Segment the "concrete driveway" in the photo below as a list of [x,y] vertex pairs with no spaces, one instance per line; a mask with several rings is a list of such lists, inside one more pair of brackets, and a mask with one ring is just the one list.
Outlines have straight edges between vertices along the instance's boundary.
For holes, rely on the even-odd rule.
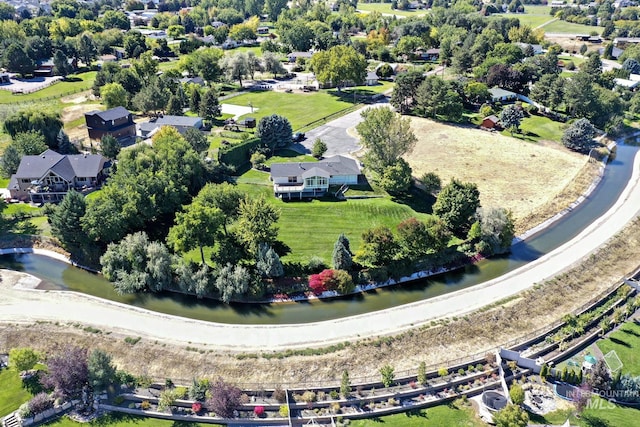
[[361,149],[359,138],[350,135],[347,131],[354,127],[362,121],[361,113],[364,109],[372,107],[388,106],[388,99],[383,97],[380,101],[364,107],[346,115],[331,121],[306,133],[306,139],[300,143],[293,145],[293,149],[302,153],[310,153],[316,139],[320,139],[326,143],[327,147],[327,151],[325,157],[342,154],[346,155],[354,153]]

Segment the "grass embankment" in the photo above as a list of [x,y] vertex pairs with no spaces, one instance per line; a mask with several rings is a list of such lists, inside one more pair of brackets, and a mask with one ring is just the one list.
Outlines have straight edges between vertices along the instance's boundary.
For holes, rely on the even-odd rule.
[[628,374],[636,376],[640,374],[640,325],[635,321],[629,321],[616,331],[611,333],[606,339],[600,340],[596,343],[598,347],[604,355],[611,351],[615,351],[621,362],[623,363],[622,372]]
[[[463,126],[455,127],[426,119],[412,118],[412,128],[419,139],[414,150],[405,157],[413,169],[413,175],[419,177],[428,172],[434,172],[439,175],[444,185],[454,178],[464,181],[476,183],[480,192],[481,205],[485,207],[502,207],[512,211],[520,232],[534,225],[520,220],[543,207],[572,182],[585,163],[584,156],[569,151],[556,144],[544,144],[524,142],[496,133]],[[575,199],[567,201],[564,208]]]
[[[269,179],[269,173],[251,169],[238,179],[238,187],[253,197],[261,196],[280,210],[280,217],[278,238],[291,248],[291,253],[282,259],[286,261],[303,261],[315,256],[323,258],[326,262],[330,262],[334,243],[341,233],[345,233],[350,240],[352,248],[358,249],[362,232],[369,228],[381,225],[393,228],[403,220],[411,217],[424,218],[426,214],[417,212],[410,206],[393,201],[389,196],[384,196],[367,187],[362,187],[358,193],[379,197],[364,199],[353,199],[345,201],[327,200],[300,201],[284,202],[274,197],[272,185]],[[285,150],[268,160],[267,165],[277,162],[299,162],[316,161],[312,157],[299,154],[289,150]],[[199,261],[199,249],[191,252],[186,256]],[[210,250],[205,252],[205,256],[209,256]]]
[[593,33],[591,32],[596,32],[597,34],[601,34],[604,28],[600,26],[592,26],[573,23],[560,20],[556,20],[546,24],[541,27],[546,33],[559,34],[583,34],[587,35]]
[[66,417],[44,424],[45,426],[54,427],[78,427],[82,426],[97,427],[175,427],[182,426],[187,427],[213,426],[211,427],[220,426],[217,424],[209,424],[193,423],[165,420],[150,418],[139,417],[126,414],[119,414],[111,413],[103,416],[98,419],[88,423],[82,423],[76,422]]
[[490,17],[511,18],[517,18],[520,22],[521,25],[527,25],[533,28],[538,27],[554,19],[554,18],[550,13],[551,8],[547,6],[537,5],[525,5],[525,13],[519,14],[507,13],[490,15]]
[[469,407],[463,407],[459,408],[452,404],[450,405],[442,405],[419,411],[410,411],[405,413],[371,419],[359,420],[352,421],[349,425],[353,427],[371,427],[375,426],[394,427],[431,427],[452,426],[481,427],[486,425],[477,418],[473,409]]
[[640,410],[632,408],[614,405],[607,401],[599,397],[592,397],[592,403],[593,407],[585,409],[579,418],[575,418],[575,410],[571,409],[562,410],[558,410],[542,416],[538,416],[530,413],[530,422],[534,424],[545,425],[561,425],[568,419],[572,426],[589,427],[615,427],[619,426],[630,427],[640,427]]
[[19,95],[15,95],[8,91],[4,90],[0,90],[0,104],[5,104],[20,103],[30,101],[37,101],[45,99],[56,99],[63,96],[89,89],[93,84],[97,72],[92,71],[90,72],[82,73],[69,76],[67,81],[62,81],[38,91],[29,94]]
[[417,17],[426,15],[428,11],[424,9],[414,10],[399,10],[391,8],[391,3],[367,3],[359,2],[356,8],[360,11],[367,12],[379,12],[383,14],[387,14],[399,16],[404,17]]

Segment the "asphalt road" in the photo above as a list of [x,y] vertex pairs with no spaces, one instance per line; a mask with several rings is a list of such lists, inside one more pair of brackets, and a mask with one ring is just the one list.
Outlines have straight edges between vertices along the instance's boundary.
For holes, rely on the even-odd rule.
[[351,155],[361,149],[359,139],[349,134],[348,130],[353,128],[362,121],[361,112],[367,108],[385,106],[389,106],[388,98],[383,98],[378,102],[366,106],[339,118],[333,120],[306,133],[306,140],[292,146],[293,149],[302,153],[311,153],[312,148],[316,139],[321,139],[327,146],[326,158],[334,155]]

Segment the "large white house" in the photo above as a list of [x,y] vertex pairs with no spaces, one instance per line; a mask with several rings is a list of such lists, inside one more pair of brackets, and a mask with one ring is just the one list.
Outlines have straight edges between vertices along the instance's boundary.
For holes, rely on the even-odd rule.
[[357,161],[348,157],[338,155],[315,162],[304,162],[272,163],[271,168],[271,174],[270,178],[273,183],[275,196],[283,199],[323,197],[330,185],[354,185],[358,183],[358,178],[361,173],[361,168]]

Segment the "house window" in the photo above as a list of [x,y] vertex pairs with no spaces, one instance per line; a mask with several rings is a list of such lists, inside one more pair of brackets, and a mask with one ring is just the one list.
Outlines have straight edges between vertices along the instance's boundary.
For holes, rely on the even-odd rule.
[[297,177],[295,176],[289,176],[288,179],[288,183],[297,183]]
[[29,179],[23,179],[25,178],[21,179],[22,184],[23,183],[27,183],[27,184],[31,182],[31,180]]
[[316,176],[316,177],[305,178],[305,187],[311,188],[318,187],[327,187],[327,178],[323,177]]

